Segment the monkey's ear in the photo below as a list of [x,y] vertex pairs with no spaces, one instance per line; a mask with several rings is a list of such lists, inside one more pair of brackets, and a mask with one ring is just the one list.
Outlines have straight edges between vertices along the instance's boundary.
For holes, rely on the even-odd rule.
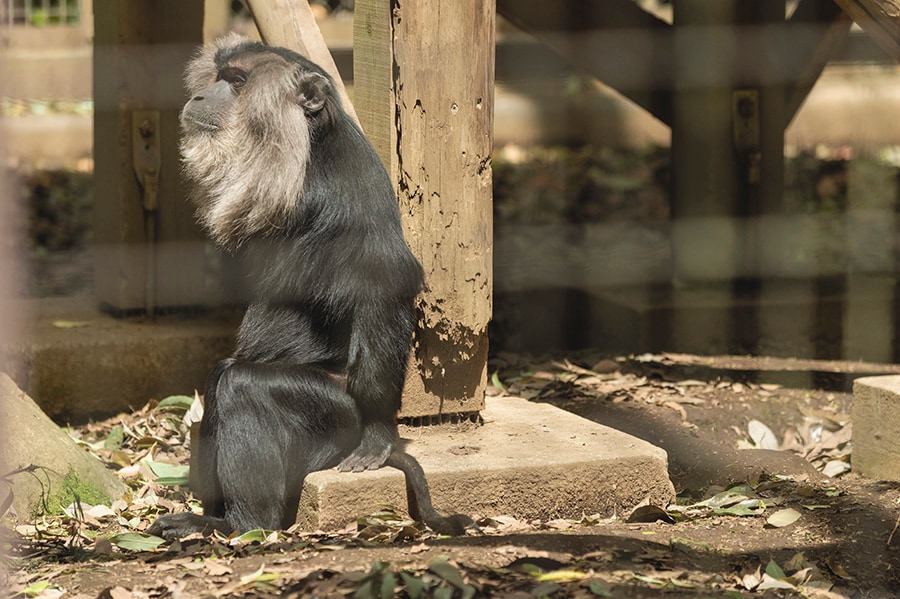
[[297,90],[298,94],[297,98],[298,104],[310,115],[318,113],[323,107],[327,98],[329,83],[328,79],[317,73],[313,72],[304,72],[299,75]]

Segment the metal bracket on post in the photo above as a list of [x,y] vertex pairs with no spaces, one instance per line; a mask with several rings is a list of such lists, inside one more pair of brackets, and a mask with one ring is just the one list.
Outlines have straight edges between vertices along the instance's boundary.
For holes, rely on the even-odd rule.
[[158,211],[158,195],[161,158],[159,135],[160,123],[159,111],[133,111],[132,116],[132,155],[134,172],[142,191],[142,206],[144,213],[146,249],[145,292],[145,309],[148,316],[153,318],[155,310],[156,250],[156,230]]
[[736,149],[746,163],[746,182],[750,184],[760,184],[761,174],[760,129],[760,104],[759,91],[755,89],[740,89],[732,92],[732,116],[734,143]]

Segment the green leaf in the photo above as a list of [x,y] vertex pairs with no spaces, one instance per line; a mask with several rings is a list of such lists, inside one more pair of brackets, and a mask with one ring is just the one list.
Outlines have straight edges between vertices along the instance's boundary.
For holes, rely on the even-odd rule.
[[770,560],[766,567],[765,572],[767,574],[773,578],[778,579],[785,579],[786,575],[782,569],[774,560]]
[[433,590],[433,597],[436,599],[453,599],[454,592],[452,588],[444,587],[440,587]]
[[405,571],[401,571],[400,576],[404,583],[406,592],[410,599],[418,599],[425,596],[426,585],[420,578],[416,578],[412,573]]
[[25,596],[32,597],[36,597],[42,593],[51,586],[50,582],[46,581],[38,581],[25,588],[22,592]]
[[613,596],[611,592],[605,588],[605,586],[597,580],[593,579],[589,583],[589,590],[594,594],[603,597],[608,598],[612,598]]
[[257,570],[249,574],[240,577],[240,584],[244,585],[248,584],[261,585],[264,587],[271,587],[272,582],[277,580],[281,577],[279,573],[269,572],[265,572],[265,564],[262,564]]
[[121,426],[117,426],[112,429],[103,443],[103,448],[107,450],[115,450],[121,448],[124,441],[124,428]]
[[156,483],[162,486],[170,487],[179,486],[187,486],[189,482],[189,476],[184,476],[182,477],[160,477],[154,480]]
[[661,586],[665,586],[667,581],[666,580],[637,574],[634,574],[634,578],[651,585]]
[[373,584],[371,579],[366,579],[356,590],[352,596],[356,599],[370,599],[374,596],[373,591]]
[[503,391],[507,390],[501,381],[499,377],[499,372],[495,371],[492,375],[491,380],[491,384],[495,387]]
[[267,531],[260,529],[255,529],[246,532],[241,535],[237,538],[238,541],[247,542],[256,542],[263,543],[267,538],[269,533]]
[[588,574],[584,572],[571,570],[557,570],[555,571],[541,574],[536,578],[540,582],[570,582],[583,580],[588,577]]
[[163,539],[155,536],[138,533],[122,533],[124,534],[115,535],[109,538],[110,542],[123,549],[135,551],[147,551],[155,549],[165,542]]
[[542,582],[533,589],[531,593],[533,597],[547,597],[559,591],[562,587],[558,584],[554,582]]
[[[446,582],[460,590],[462,599],[471,599],[477,592],[476,587],[465,583],[458,569],[453,566],[443,558],[438,558],[429,563],[428,569]],[[434,590],[434,596],[438,598],[438,593],[441,589],[439,588]]]
[[90,326],[91,322],[89,321],[78,321],[60,320],[56,320],[52,323],[55,328],[67,329],[76,328],[80,328]]
[[161,462],[147,461],[147,465],[156,476],[175,477],[184,475],[188,472],[189,468],[188,466]]
[[156,476],[155,483],[165,486],[187,485],[189,480],[189,466],[159,462],[152,462],[148,461],[147,465]]
[[428,566],[428,569],[450,584],[460,589],[466,586],[464,581],[459,571],[445,560],[441,559],[433,560]]
[[396,586],[396,579],[392,571],[388,570],[385,573],[381,581],[380,590],[380,597],[383,599],[392,599],[394,596],[394,590]]
[[184,410],[188,410],[191,406],[193,404],[194,398],[186,395],[172,395],[174,396],[169,396],[160,401],[157,407],[160,408],[170,408]]

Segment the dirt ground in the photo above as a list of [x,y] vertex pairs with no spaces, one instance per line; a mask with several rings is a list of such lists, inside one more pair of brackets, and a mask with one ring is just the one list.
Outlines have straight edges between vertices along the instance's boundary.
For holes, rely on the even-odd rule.
[[38,523],[17,522],[7,516],[5,570],[11,596],[66,597],[246,597],[250,596],[383,597],[762,597],[887,598],[900,596],[900,485],[863,479],[851,470],[850,395],[835,391],[797,389],[732,380],[723,373],[705,380],[676,378],[668,371],[633,361],[615,361],[584,355],[540,362],[507,355],[494,360],[494,394],[507,393],[553,404],[655,443],[669,452],[671,478],[680,498],[671,506],[642,506],[631,514],[592,514],[575,521],[524,522],[512,514],[475,515],[482,530],[459,538],[439,537],[404,519],[401,510],[368,515],[341,532],[254,533],[238,539],[187,539],[171,544],[139,534],[160,512],[187,507],[181,490],[154,482],[144,466],[150,460],[184,463],[188,458],[177,426],[183,412],[151,403],[141,411],[72,431],[126,478],[135,491],[133,503],[85,509],[78,517],[48,518]]

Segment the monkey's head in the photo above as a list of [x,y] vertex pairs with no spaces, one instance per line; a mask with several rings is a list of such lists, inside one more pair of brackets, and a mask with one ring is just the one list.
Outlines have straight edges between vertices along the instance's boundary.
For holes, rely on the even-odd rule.
[[254,235],[276,232],[291,220],[302,194],[313,134],[339,115],[341,109],[331,80],[317,65],[286,49],[269,47],[232,33],[202,47],[186,68],[185,81],[190,98],[181,114],[182,135],[181,150],[185,172],[196,184],[194,199],[198,207],[198,218],[216,242],[225,247],[236,247]]

